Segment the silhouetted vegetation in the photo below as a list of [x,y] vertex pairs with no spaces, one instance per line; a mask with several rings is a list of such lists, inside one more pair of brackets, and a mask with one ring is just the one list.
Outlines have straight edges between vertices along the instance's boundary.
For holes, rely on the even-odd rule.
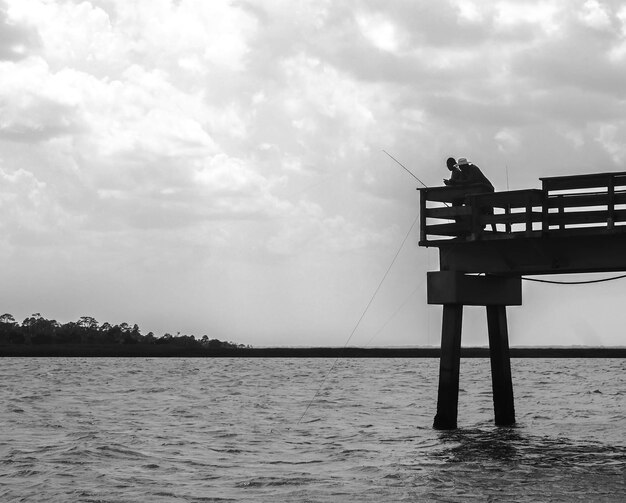
[[[202,352],[227,349],[240,349],[246,346],[203,336],[200,340],[191,335],[171,334],[167,333],[158,338],[151,332],[142,334],[137,324],[131,326],[127,323],[113,325],[107,322],[100,324],[92,316],[82,316],[76,321],[61,324],[55,320],[49,320],[36,313],[27,317],[20,325],[11,314],[6,313],[0,316],[0,346],[28,346],[32,349],[27,353],[41,353],[34,347],[70,347],[96,348],[100,350],[107,347],[138,346],[137,350],[120,352],[125,353],[143,353],[139,348],[154,347],[159,346],[161,350],[147,351],[156,354],[166,353],[168,348],[195,350]],[[94,351],[85,351],[90,354]]]

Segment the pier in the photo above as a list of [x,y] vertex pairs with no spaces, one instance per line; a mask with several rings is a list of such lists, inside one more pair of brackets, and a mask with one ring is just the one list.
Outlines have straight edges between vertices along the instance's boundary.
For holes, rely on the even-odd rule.
[[461,332],[464,306],[482,306],[486,307],[495,419],[495,424],[504,426],[515,424],[514,398],[511,372],[506,307],[522,305],[521,276],[626,271],[626,171],[540,178],[542,188],[487,193],[482,186],[420,188],[420,246],[439,248],[440,270],[427,272],[427,303],[443,306],[442,331],[437,411],[433,427],[440,429],[453,429],[457,427]]

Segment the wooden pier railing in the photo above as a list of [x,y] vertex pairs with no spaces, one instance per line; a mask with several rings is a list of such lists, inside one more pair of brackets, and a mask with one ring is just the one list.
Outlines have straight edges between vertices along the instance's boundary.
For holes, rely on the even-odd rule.
[[626,172],[594,174],[541,178],[543,188],[485,193],[482,186],[456,187],[435,187],[421,189],[421,209],[420,246],[436,246],[452,240],[468,241],[473,240],[509,239],[555,235],[559,236],[626,232]]

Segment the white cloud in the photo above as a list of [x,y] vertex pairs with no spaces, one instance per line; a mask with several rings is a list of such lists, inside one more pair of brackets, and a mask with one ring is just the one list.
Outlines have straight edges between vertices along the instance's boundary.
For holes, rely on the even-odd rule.
[[617,123],[607,123],[599,125],[597,129],[597,135],[595,139],[606,150],[617,165],[623,165],[626,161],[626,122],[621,121]]
[[558,129],[558,130],[561,135],[576,149],[582,148],[586,143],[586,132],[578,129],[562,127]]
[[456,2],[459,10],[459,15],[462,20],[473,23],[480,22],[484,20],[484,16],[479,7],[476,3],[470,0],[460,0]]
[[496,25],[503,29],[517,25],[524,24],[534,25],[540,27],[543,32],[549,35],[557,31],[560,27],[559,18],[560,8],[553,3],[540,1],[534,2],[516,2],[505,1],[497,3],[496,7],[497,13],[495,19]]
[[400,48],[400,35],[396,26],[382,14],[378,13],[361,13],[356,19],[361,32],[366,39],[377,48],[383,51],[394,53]]
[[109,17],[105,11],[86,2],[43,2],[39,0],[26,0],[18,2],[11,1],[8,13],[13,21],[35,26],[42,42],[41,53],[50,65],[57,67],[66,65],[94,69],[101,68],[102,63],[108,66],[123,50],[123,44],[112,31]]
[[503,129],[498,131],[494,137],[494,138],[498,144],[498,148],[503,152],[509,154],[515,152],[521,145],[521,139],[519,134],[509,129]]
[[579,19],[585,24],[596,29],[605,29],[611,27],[611,19],[606,7],[596,0],[587,0],[578,14]]
[[17,21],[9,17],[7,10],[6,3],[2,0],[0,3],[0,60],[18,61],[28,56],[39,49],[41,42],[37,32],[33,27],[26,23]]
[[18,63],[12,62],[0,62],[0,72],[5,76],[0,83],[0,136],[5,136],[24,141],[33,140],[44,140],[59,135],[80,132],[84,127],[75,94],[68,87],[68,71],[51,74],[45,62],[39,58],[29,58]]
[[182,54],[186,59],[195,54],[199,56],[203,62],[225,67],[231,70],[240,70],[248,50],[247,38],[254,34],[255,26],[253,18],[225,1],[207,2],[199,0],[183,0],[176,4],[163,0],[157,1],[145,0],[140,2],[116,2],[115,9],[119,24],[127,28],[127,34],[131,40],[133,50],[152,58],[157,54],[167,62],[169,60],[178,61]]
[[325,210],[318,205],[302,200],[298,205],[291,207],[288,215],[284,217],[283,222],[278,231],[268,239],[266,246],[268,253],[287,256],[300,255],[308,256],[315,255],[321,257],[339,255],[346,253],[356,253],[363,250],[391,244],[392,229],[375,229],[359,226],[340,215],[327,216]]
[[[58,242],[59,238],[66,235],[67,230],[80,223],[80,219],[68,214],[54,197],[54,191],[43,181],[30,171],[22,168],[12,170],[0,163],[0,183],[2,187],[0,194],[0,210],[4,216],[0,229],[3,236],[3,246],[5,253],[11,252],[12,254],[31,253],[43,254]],[[9,261],[14,258],[5,256]]]

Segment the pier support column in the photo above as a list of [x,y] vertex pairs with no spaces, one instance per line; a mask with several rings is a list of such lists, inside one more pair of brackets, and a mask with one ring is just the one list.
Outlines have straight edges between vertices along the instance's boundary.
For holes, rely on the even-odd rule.
[[513,393],[506,313],[506,308],[503,304],[486,306],[490,353],[492,380],[493,399],[496,425],[505,426],[515,424],[514,398]]
[[461,339],[463,304],[444,304],[443,309],[442,332],[437,411],[433,426],[437,429],[455,429],[457,424],[459,382]]
[[429,304],[443,305],[442,333],[437,411],[433,427],[439,429],[455,429],[457,425],[462,316],[464,306],[486,306],[490,349],[495,420],[497,425],[512,425],[515,421],[506,314],[506,305],[522,305],[521,277],[483,276],[468,275],[455,271],[427,272],[427,300]]

